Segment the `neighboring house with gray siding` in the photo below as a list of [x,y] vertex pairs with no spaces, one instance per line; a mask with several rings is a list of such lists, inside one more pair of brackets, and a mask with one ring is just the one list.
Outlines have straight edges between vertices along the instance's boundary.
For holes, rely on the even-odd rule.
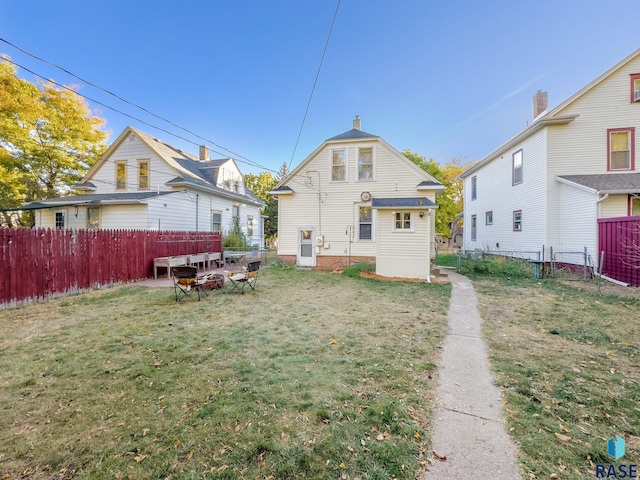
[[86,229],[130,229],[186,231],[218,231],[224,234],[233,228],[234,222],[239,224],[251,244],[263,247],[263,224],[260,211],[264,203],[245,187],[242,174],[233,158],[210,160],[207,147],[200,147],[200,156],[192,155],[128,126],[89,171],[79,184],[72,187],[80,194],[27,203],[22,209],[35,211],[36,227]]
[[435,243],[435,208],[436,193],[445,187],[381,138],[360,129],[360,119],[356,117],[351,130],[326,140],[269,193],[278,198],[278,258],[305,267],[331,268],[343,268],[357,262],[376,262],[376,274],[389,277],[429,279]]
[[538,91],[533,100],[534,119],[527,128],[500,146],[461,175],[464,182],[464,250],[524,251],[545,251],[547,260],[550,246],[555,251],[582,251],[586,248],[592,263],[598,258],[598,219],[640,215],[640,178],[637,155],[637,134],[640,130],[640,48],[558,106],[548,112],[546,93]]

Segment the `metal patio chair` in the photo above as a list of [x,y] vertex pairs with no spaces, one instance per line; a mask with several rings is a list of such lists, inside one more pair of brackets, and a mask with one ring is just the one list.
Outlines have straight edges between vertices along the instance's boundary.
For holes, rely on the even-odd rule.
[[175,300],[177,302],[183,298],[190,297],[195,293],[199,302],[200,296],[201,293],[207,296],[207,292],[204,290],[203,286],[206,281],[206,277],[198,277],[198,269],[194,266],[188,266],[183,266],[173,267],[172,274],[174,281],[174,286]]
[[247,267],[243,267],[242,272],[225,272],[229,281],[230,287],[229,292],[237,291],[236,290],[243,294],[247,284],[252,290],[256,290],[256,285],[259,269],[260,269],[261,261],[253,261],[248,263]]

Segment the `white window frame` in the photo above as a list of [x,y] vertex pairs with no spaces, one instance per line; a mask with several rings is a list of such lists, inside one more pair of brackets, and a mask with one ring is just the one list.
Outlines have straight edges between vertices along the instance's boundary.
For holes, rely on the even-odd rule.
[[54,212],[54,225],[56,229],[64,229],[65,227],[66,216],[64,210],[59,210]]
[[404,232],[413,231],[413,217],[412,212],[408,211],[397,211],[393,213],[393,230],[397,232]]
[[[374,211],[371,206],[367,205],[358,205],[358,240],[363,241],[372,241],[374,238],[373,224],[374,225],[373,219]],[[361,235],[362,231],[361,229],[363,225],[369,225],[370,229],[369,231],[370,235],[370,238],[363,238]],[[370,217],[368,222],[362,220],[362,209],[369,209],[369,217]]]
[[516,232],[521,232],[522,230],[522,210],[515,210],[517,211],[513,211],[513,231]]
[[[217,210],[212,210],[211,215],[211,226],[212,232],[222,232],[222,212]],[[216,215],[218,216],[219,220],[220,221],[216,222]]]
[[521,149],[512,154],[512,185],[514,186],[523,183],[523,150]]
[[[338,149],[331,149],[331,182],[347,182],[347,150],[344,148],[340,148]],[[342,178],[338,178],[335,172],[339,171],[340,167],[342,167]],[[338,159],[342,159],[342,163],[335,164],[336,156],[338,154]]]
[[254,229],[255,225],[254,220],[254,216],[250,215],[247,215],[247,237],[253,237],[254,233]]
[[[374,181],[375,150],[373,146],[368,147],[358,147],[358,181]],[[369,149],[370,153],[370,162],[364,163],[363,160],[363,156],[362,152]],[[370,166],[370,171],[362,169],[366,166]],[[369,175],[364,175],[366,173]]]
[[477,215],[472,215],[471,218],[471,241],[476,241],[477,239]]
[[485,214],[485,225],[489,226],[492,225],[493,225],[493,211],[487,211]]
[[472,201],[477,199],[477,175],[475,175],[471,177],[471,199]]
[[[87,226],[87,230],[98,229],[99,229],[99,222],[100,208],[98,207],[87,207],[86,211],[87,215],[87,220],[86,218]],[[96,213],[96,215],[95,219],[92,218],[91,213],[92,212]]]

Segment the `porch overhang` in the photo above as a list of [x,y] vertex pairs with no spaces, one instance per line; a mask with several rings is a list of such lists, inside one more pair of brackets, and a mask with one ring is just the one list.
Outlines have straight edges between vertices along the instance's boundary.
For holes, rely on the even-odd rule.
[[399,198],[374,198],[372,201],[372,208],[381,210],[383,209],[390,210],[403,208],[404,209],[425,210],[437,208],[437,205],[427,198],[425,197],[403,197]]

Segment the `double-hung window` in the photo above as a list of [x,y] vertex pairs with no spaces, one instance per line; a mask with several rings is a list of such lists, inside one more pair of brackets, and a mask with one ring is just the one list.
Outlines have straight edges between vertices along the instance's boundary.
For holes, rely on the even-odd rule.
[[127,161],[118,161],[115,163],[116,175],[116,190],[121,191],[127,189]]
[[471,176],[471,200],[476,200],[477,198],[477,176],[473,176],[472,178]]
[[471,219],[471,239],[472,241],[476,241],[477,237],[477,216],[472,214]]
[[521,231],[522,229],[522,210],[518,210],[513,212],[513,231]]
[[629,128],[620,128],[610,129],[607,131],[608,135],[607,143],[608,143],[608,171],[625,170],[634,170],[635,128],[631,127]]
[[365,148],[358,148],[358,180],[367,181],[373,181],[373,147],[367,147]]
[[212,211],[212,232],[222,232],[222,212],[218,211]]
[[522,150],[519,150],[512,155],[512,185],[517,185],[523,182],[523,154]]
[[488,225],[493,225],[493,211],[487,211],[485,214],[485,224]]
[[252,237],[254,234],[254,217],[252,216],[247,216],[247,235],[248,237]]
[[395,212],[394,217],[394,226],[395,230],[411,230],[412,226],[411,217],[411,212]]
[[149,177],[149,160],[138,160],[138,190],[148,190],[150,186]]
[[369,206],[359,206],[359,240],[372,240],[372,208]]
[[56,212],[55,213],[55,228],[58,229],[63,229],[65,226],[65,217],[64,212],[60,211]]
[[631,76],[631,103],[640,103],[640,73],[636,74],[632,74]]
[[346,181],[346,149],[333,149],[332,152],[332,162],[331,181]]

